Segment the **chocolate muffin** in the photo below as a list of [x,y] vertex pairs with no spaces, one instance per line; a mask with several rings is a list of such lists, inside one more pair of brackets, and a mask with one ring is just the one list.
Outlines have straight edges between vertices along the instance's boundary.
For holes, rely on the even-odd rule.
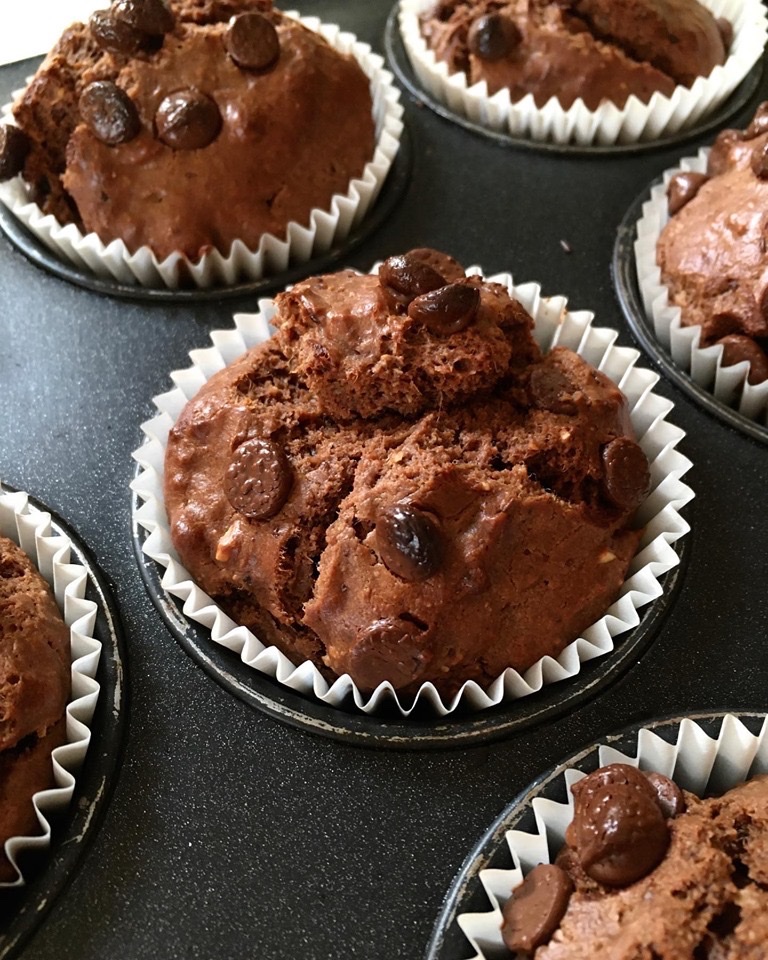
[[543,960],[592,960],[599,957],[623,960],[651,957],[661,960],[693,960],[706,957],[721,960],[749,960],[763,957],[768,936],[768,895],[766,865],[768,858],[768,777],[759,777],[731,789],[724,796],[702,799],[681,790],[673,781],[657,773],[644,774],[630,765],[614,764],[601,768],[573,785],[574,816],[555,864],[537,865],[505,904],[502,936],[513,954]]
[[672,304],[680,306],[682,325],[702,327],[701,347],[722,343],[724,366],[744,360],[750,361],[749,383],[756,384],[768,379],[768,212],[768,103],[763,103],[745,130],[723,130],[718,136],[709,155],[706,173],[680,172],[668,184],[669,221],[660,235],[657,247],[657,261]]
[[564,347],[542,356],[531,334],[532,319],[504,286],[470,276],[445,254],[422,249],[386,260],[376,276],[347,272],[304,280],[276,299],[275,335],[211,378],[182,412],[168,438],[165,466],[165,500],[175,550],[195,581],[237,621],[296,661],[309,659],[328,675],[349,675],[362,691],[385,682],[410,693],[428,681],[447,694],[471,679],[487,685],[508,667],[524,670],[545,655],[555,655],[604,612],[617,595],[641,536],[631,521],[650,484],[647,461],[632,432],[625,398],[612,382]]
[[732,34],[730,23],[716,20],[698,0],[440,0],[422,19],[422,35],[439,60],[446,62],[451,72],[464,72],[470,84],[486,81],[489,95],[508,88],[513,103],[531,93],[539,108],[555,97],[566,110],[580,97],[591,111],[607,100],[622,108],[631,95],[646,104],[656,92],[669,96],[678,84],[690,87],[698,76],[708,76],[715,66],[725,63]]
[[307,223],[313,208],[327,208],[334,193],[344,193],[373,157],[375,135],[370,83],[356,60],[335,50],[323,37],[275,10],[269,0],[171,0],[117,0],[108,10],[95,12],[87,25],[75,24],[65,32],[13,109],[17,128],[0,137],[0,177],[8,178],[20,172],[32,186],[34,202],[60,221],[97,234],[104,243],[121,238],[131,252],[147,245],[160,260],[178,252],[195,261],[212,248],[227,256],[235,239],[254,251],[265,233],[284,238],[288,222]]
[[[40,831],[32,800],[33,793],[53,787],[51,750],[65,741],[64,713],[70,690],[69,632],[54,601],[48,586],[24,552],[10,540],[0,537],[0,845],[12,836],[33,835]],[[0,883],[16,879],[16,873],[0,846]]]

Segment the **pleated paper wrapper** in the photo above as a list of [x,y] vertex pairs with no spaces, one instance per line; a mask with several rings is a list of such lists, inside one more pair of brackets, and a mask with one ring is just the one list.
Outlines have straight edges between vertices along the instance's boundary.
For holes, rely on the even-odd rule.
[[745,417],[764,424],[768,422],[768,381],[752,385],[747,382],[750,366],[748,360],[727,366],[722,365],[723,345],[700,347],[701,329],[698,325],[682,326],[680,307],[671,304],[668,287],[661,281],[661,272],[656,260],[656,248],[661,233],[669,219],[666,191],[670,178],[682,171],[706,172],[709,148],[702,148],[696,156],[682,159],[677,167],[668,170],[663,174],[663,182],[651,188],[650,199],[643,204],[642,216],[637,224],[637,239],[634,246],[638,281],[647,318],[651,321],[656,338],[678,366],[690,375],[694,382],[709,392],[723,404],[736,410]]
[[[717,737],[710,737],[693,718],[682,718],[677,729],[675,742],[671,743],[654,732],[650,725],[638,732],[635,752],[627,755],[607,745],[599,745],[599,766],[615,763],[624,763],[668,776],[684,789],[697,795],[720,794],[755,776],[768,773],[768,718],[764,721],[758,733],[753,735],[737,716],[724,715]],[[501,938],[502,908],[512,891],[538,863],[550,863],[550,850],[553,858],[565,842],[565,832],[573,817],[573,800],[571,786],[586,775],[586,771],[571,766],[558,775],[555,780],[533,789],[524,804],[533,809],[536,831],[508,830],[504,838],[509,851],[510,869],[480,869],[479,879],[489,901],[489,911],[458,914],[456,921],[474,949],[472,960],[496,960],[510,955]],[[562,793],[567,793],[568,802],[560,803],[539,795],[544,790],[555,789],[555,784],[562,785]]]
[[[605,615],[555,657],[544,657],[522,674],[510,667],[486,688],[468,680],[452,698],[444,700],[432,684],[425,682],[414,697],[399,696],[387,681],[370,693],[362,693],[346,674],[329,684],[311,662],[293,663],[274,646],[265,647],[251,631],[235,623],[192,581],[172,545],[163,497],[163,464],[168,433],[186,404],[210,376],[271,335],[270,321],[276,311],[272,300],[261,300],[259,313],[235,316],[235,329],[212,331],[213,347],[191,352],[192,367],[170,374],[176,388],[153,399],[159,414],[141,426],[147,438],[134,456],[141,468],[132,486],[140,502],[135,519],[148,535],[143,544],[143,553],[163,567],[162,586],[168,594],[182,600],[184,616],[210,630],[212,641],[235,652],[246,664],[291,688],[331,706],[348,706],[350,694],[356,708],[370,714],[393,702],[404,717],[421,704],[437,716],[447,716],[461,705],[476,711],[530,695],[548,684],[577,676],[584,662],[612,653],[615,637],[639,625],[643,607],[663,595],[661,578],[680,562],[672,545],[690,529],[679,511],[695,494],[681,479],[692,463],[675,449],[685,433],[665,419],[674,404],[652,392],[659,375],[635,366],[638,351],[616,345],[618,334],[614,330],[592,326],[592,312],[568,312],[565,297],[544,298],[536,283],[515,286],[509,273],[488,278],[505,285],[535,319],[535,337],[545,352],[557,344],[571,348],[617,383],[628,398],[634,430],[650,464],[652,489],[636,516],[645,530],[618,598]],[[466,272],[482,274],[475,266]]]
[[91,723],[101,687],[95,678],[102,646],[93,636],[98,604],[85,598],[88,576],[85,568],[70,558],[71,544],[67,537],[52,530],[50,514],[39,511],[29,503],[26,493],[5,491],[0,483],[0,534],[14,541],[29,557],[53,590],[56,602],[70,631],[71,667],[71,694],[66,709],[66,743],[53,749],[51,758],[55,787],[35,794],[33,800],[41,833],[31,837],[13,837],[5,842],[5,853],[19,874],[15,882],[0,884],[0,888],[24,886],[24,881],[16,860],[25,851],[45,851],[51,844],[51,828],[49,818],[62,813],[71,803],[78,773],[85,759],[91,737]]
[[538,108],[531,93],[514,103],[507,88],[489,96],[485,80],[470,86],[464,72],[450,73],[447,64],[437,59],[420,33],[419,17],[435,8],[437,0],[400,0],[399,25],[404,45],[417,78],[425,91],[456,114],[492,131],[540,142],[586,146],[612,146],[651,141],[671,136],[693,126],[725,101],[746,77],[761,56],[768,36],[768,18],[761,0],[699,0],[716,18],[725,17],[734,26],[734,36],[726,63],[714,68],[708,77],[698,77],[689,89],[679,84],[669,97],[656,92],[647,104],[631,95],[623,109],[607,101],[591,111],[580,98],[566,111],[554,97]]
[[[35,237],[62,259],[103,279],[113,279],[123,284],[176,289],[183,282],[201,289],[259,280],[282,273],[291,265],[306,262],[329,251],[334,245],[342,242],[362,221],[375,202],[397,154],[403,127],[399,90],[393,84],[392,74],[383,69],[383,59],[349,33],[312,17],[301,17],[294,11],[287,14],[321,35],[340,52],[353,55],[370,81],[376,134],[375,152],[360,177],[352,180],[346,193],[334,195],[328,209],[314,208],[307,223],[289,222],[284,239],[268,233],[263,235],[257,250],[252,250],[239,240],[234,241],[228,256],[214,249],[194,262],[180,253],[173,253],[160,262],[147,246],[131,254],[121,239],[104,244],[95,233],[84,234],[73,224],[62,225],[51,215],[47,215],[30,200],[28,187],[20,176],[0,184],[0,200]],[[11,122],[11,104],[4,106],[5,122]]]

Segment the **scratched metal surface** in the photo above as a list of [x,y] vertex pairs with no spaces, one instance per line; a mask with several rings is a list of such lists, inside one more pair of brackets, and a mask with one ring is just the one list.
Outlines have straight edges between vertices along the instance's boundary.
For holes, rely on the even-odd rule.
[[[656,640],[614,684],[563,717],[492,743],[414,752],[367,749],[298,731],[255,710],[212,681],[171,636],[147,594],[132,551],[128,485],[141,422],[151,413],[150,396],[169,388],[168,371],[188,365],[187,351],[207,344],[209,330],[228,325],[234,312],[252,306],[248,298],[197,303],[139,303],[102,296],[46,274],[0,237],[0,477],[40,498],[78,531],[118,599],[128,651],[130,710],[120,772],[97,834],[21,955],[26,960],[267,957],[271,960],[336,957],[413,958],[423,955],[445,892],[468,851],[513,797],[555,762],[621,726],[659,716],[711,709],[765,710],[768,669],[763,653],[768,512],[764,510],[764,446],[718,420],[666,378],[656,390],[677,403],[670,419],[688,432],[680,448],[695,464],[687,479],[698,495],[686,514],[693,527],[688,567],[677,599]],[[622,345],[635,343],[615,297],[610,268],[616,229],[636,196],[682,153],[691,153],[712,134],[632,156],[561,155],[508,148],[451,123],[404,95],[413,148],[411,180],[386,222],[351,252],[348,263],[361,268],[404,248],[427,244],[448,249],[461,260],[542,284],[545,293],[567,294],[574,309],[594,309],[599,324],[620,329]],[[390,3],[370,0],[304,0],[302,12],[338,22],[381,52]],[[4,100],[34,65],[28,62],[0,69],[0,92]],[[762,78],[759,91],[728,124],[744,121],[767,86]]]

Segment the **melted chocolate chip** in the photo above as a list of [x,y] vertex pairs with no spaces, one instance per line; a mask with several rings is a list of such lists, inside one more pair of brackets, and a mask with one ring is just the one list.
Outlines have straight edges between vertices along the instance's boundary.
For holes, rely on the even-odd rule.
[[394,574],[409,582],[413,582],[429,578],[439,569],[442,559],[442,546],[440,532],[436,524],[428,515],[413,507],[403,504],[397,504],[382,511],[377,519],[375,528],[378,553],[386,567]]
[[475,318],[480,302],[480,292],[478,288],[464,283],[453,283],[417,297],[408,306],[408,315],[414,320],[423,324],[434,334],[447,335],[459,332],[469,326]]
[[20,128],[11,124],[1,124],[0,129],[0,181],[8,180],[19,174],[22,170],[31,145],[29,138]]
[[[768,356],[758,343],[749,337],[739,334],[730,334],[716,341],[723,346],[722,366],[728,366],[747,360],[750,364],[750,370],[747,378],[751,386],[768,380]],[[768,288],[765,293],[768,295]]]
[[280,54],[280,44],[277,30],[271,22],[259,13],[253,12],[237,15],[231,19],[225,38],[225,46],[231,58],[241,68],[256,70],[266,70],[276,63]]
[[138,31],[149,36],[159,36],[170,32],[174,26],[174,16],[163,0],[118,0],[111,6],[111,11],[114,17],[125,22]]
[[578,410],[574,398],[575,386],[559,369],[546,365],[537,365],[533,370],[530,377],[529,388],[532,402],[537,408],[560,414],[575,415]]
[[579,862],[587,875],[598,882],[608,886],[622,887],[634,882],[644,876],[657,866],[665,854],[669,841],[669,831],[663,814],[654,795],[632,784],[609,784],[589,793],[587,802],[578,811],[578,825],[575,829]]
[[445,253],[431,248],[424,247],[411,250],[407,255],[427,264],[435,270],[449,283],[455,282],[465,277],[465,270],[457,260]]
[[720,132],[713,143],[707,162],[707,176],[717,176],[731,167],[730,155],[731,149],[736,142],[743,140],[741,131],[734,129],[727,129]]
[[138,135],[141,125],[136,107],[126,92],[110,81],[97,81],[90,84],[83,90],[79,102],[79,108],[82,118],[97,138],[108,145],[113,146],[130,141]]
[[643,502],[650,488],[650,476],[647,458],[639,445],[628,437],[618,437],[605,446],[602,453],[604,472],[604,487],[609,498],[620,508],[626,510],[633,510]]
[[400,619],[382,619],[372,623],[358,635],[347,666],[348,672],[359,688],[366,690],[375,689],[381,682],[388,681],[397,689],[416,681],[424,672],[430,660],[428,652],[422,648],[419,629],[414,623]]
[[175,150],[191,150],[203,148],[212,142],[217,136],[221,128],[221,115],[215,102],[204,94],[195,89],[179,90],[167,96],[160,104],[155,119],[158,138]]
[[765,133],[768,132],[768,102],[764,102],[759,105],[751,122],[744,132],[744,139],[752,139]]
[[656,792],[656,800],[665,818],[669,819],[677,817],[685,811],[686,803],[684,795],[680,787],[668,777],[656,772],[651,772],[646,775],[648,781]]
[[445,285],[445,278],[434,268],[411,253],[389,257],[379,268],[379,278],[382,289],[392,309],[405,308],[415,298]]
[[734,34],[734,29],[732,23],[728,20],[722,17],[716,19],[716,24],[721,36],[726,55],[727,56],[733,40]]
[[248,518],[261,520],[270,518],[278,513],[288,498],[293,482],[291,467],[283,450],[279,445],[269,439],[255,438],[241,444],[236,449],[225,474],[224,488],[227,498],[234,509]]
[[539,864],[530,871],[521,885],[514,889],[503,909],[502,937],[507,948],[513,952],[533,953],[538,947],[549,941],[565,914],[573,888],[572,882],[566,872],[555,864]]
[[668,207],[669,215],[673,216],[697,195],[702,185],[710,178],[705,174],[687,171],[679,173],[672,177],[667,187]]
[[768,142],[765,142],[754,149],[752,153],[750,164],[752,170],[757,177],[762,180],[768,179]]
[[471,52],[480,58],[487,61],[496,61],[510,54],[522,42],[522,34],[515,23],[500,13],[490,13],[476,19],[472,24],[468,32],[468,45]]
[[146,40],[146,35],[132,26],[127,22],[116,17],[108,10],[97,10],[91,16],[88,23],[91,34],[96,42],[102,49],[114,54],[130,57],[138,52],[144,47]]

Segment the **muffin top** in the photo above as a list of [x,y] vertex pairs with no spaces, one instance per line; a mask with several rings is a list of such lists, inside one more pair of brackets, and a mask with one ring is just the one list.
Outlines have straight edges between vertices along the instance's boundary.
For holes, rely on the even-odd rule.
[[698,76],[707,76],[715,66],[725,61],[732,31],[728,22],[718,21],[696,0],[468,0],[442,0],[422,18],[422,33],[438,59],[446,62],[452,72],[465,72],[470,84],[485,80],[490,96],[506,87],[513,103],[531,93],[539,108],[554,96],[566,110],[580,97],[590,110],[607,100],[622,108],[631,95],[646,103],[656,91],[669,96],[678,83],[689,87]]
[[724,130],[717,136],[709,156],[706,173],[682,172],[673,177],[668,186],[670,218],[658,241],[657,260],[672,303],[680,307],[683,325],[699,325],[702,330],[702,346],[723,343],[725,364],[747,359],[752,365],[749,382],[756,383],[768,378],[768,255],[768,212],[768,104],[762,104],[745,130]]
[[63,34],[14,108],[15,119],[26,140],[22,170],[42,208],[64,223],[72,222],[106,242],[121,238],[131,252],[146,244],[161,259],[178,250],[194,261],[213,247],[227,255],[235,238],[254,250],[265,232],[282,236],[289,221],[307,222],[313,207],[327,208],[334,193],[344,192],[373,156],[375,133],[369,82],[357,62],[333,49],[321,36],[274,10],[268,0],[174,0],[168,8],[159,0],[117,0],[108,11],[97,11],[87,25],[76,24]]
[[758,777],[720,796],[702,800],[681,790],[671,779],[655,773],[645,774],[626,764],[613,764],[599,769],[574,785],[574,816],[555,864],[537,866],[505,905],[502,932],[508,947],[519,956],[530,956],[538,960],[635,960],[641,956],[663,960],[702,957],[742,960],[761,957],[768,939],[766,855],[768,851],[768,777]]
[[631,518],[649,488],[648,463],[633,434],[623,394],[610,380],[568,349],[556,348],[544,358],[532,336],[532,319],[504,286],[466,275],[456,261],[436,251],[421,249],[387,259],[376,276],[347,272],[304,280],[276,299],[275,335],[212,377],[183,410],[168,438],[165,465],[165,500],[174,546],[193,578],[232,616],[294,659],[309,659],[329,676],[348,674],[363,691],[388,681],[399,690],[414,691],[427,680],[449,694],[471,679],[488,684],[509,666],[522,671],[546,654],[554,655],[601,615],[616,597],[641,537]]

